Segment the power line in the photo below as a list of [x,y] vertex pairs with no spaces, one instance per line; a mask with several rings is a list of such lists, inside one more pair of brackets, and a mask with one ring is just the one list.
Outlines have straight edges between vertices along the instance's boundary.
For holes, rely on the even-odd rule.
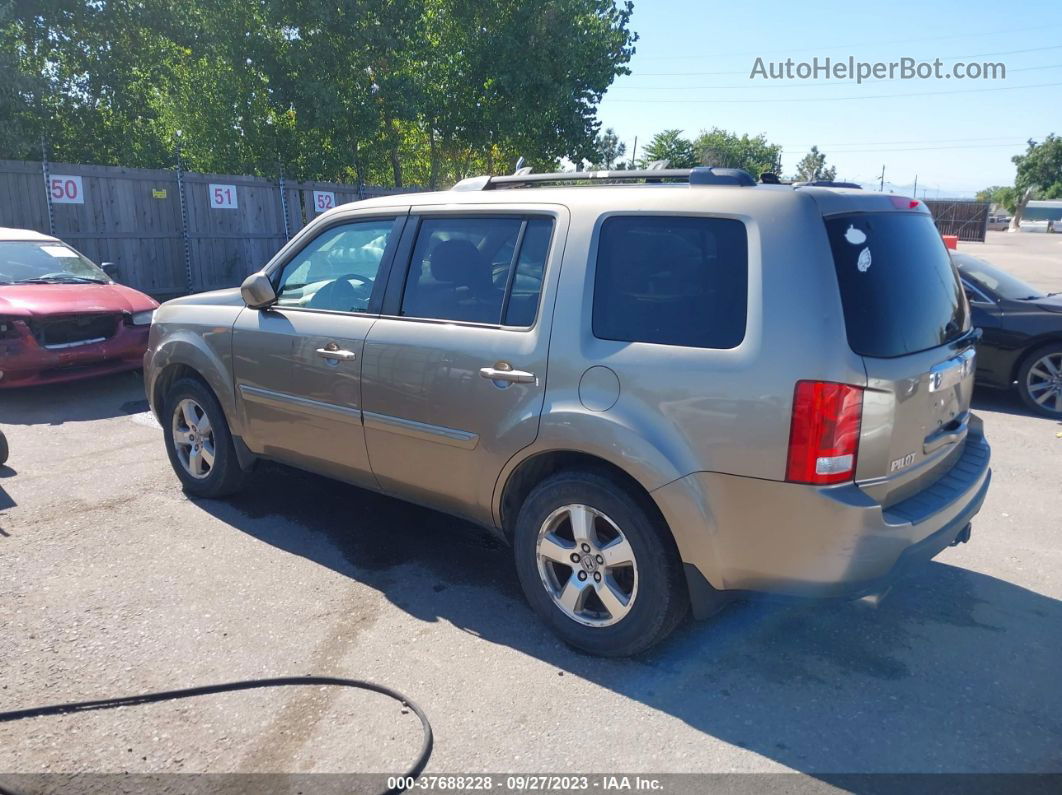
[[913,139],[882,141],[865,141],[821,142],[816,142],[793,144],[794,143],[784,144],[787,148],[797,148],[814,145],[823,146],[839,146],[847,144],[865,146],[873,145],[908,144],[940,144],[979,141],[1001,141],[1005,139],[1010,140],[1011,136],[991,136],[989,137],[955,138],[941,139]]
[[[938,56],[942,61],[960,58],[982,57],[1044,51],[1049,50],[1062,49],[1062,45],[1052,45],[1043,47],[1016,50],[971,54],[956,54],[945,56]],[[677,76],[700,75],[716,75],[749,74],[748,70],[741,71],[710,71],[658,72],[654,73],[648,72],[641,72],[641,76]]]
[[963,90],[900,93],[892,94],[880,94],[854,95],[839,97],[786,97],[780,98],[698,99],[691,98],[683,99],[609,99],[614,103],[664,104],[669,103],[714,103],[718,104],[741,103],[779,103],[794,102],[803,103],[900,98],[920,96],[934,96],[1020,90],[1061,86],[1062,82],[1047,83]]
[[[1043,25],[999,31],[995,30],[971,34],[965,33],[887,41],[868,41],[845,44],[830,44],[825,46],[804,48],[793,50],[776,50],[768,52],[786,52],[790,53],[834,50],[864,46],[886,46],[896,44],[907,44],[915,42],[937,41],[961,38],[976,38],[989,35],[1000,36],[1012,33],[1047,30],[1062,26],[1056,23],[1055,25]],[[704,54],[692,55],[647,56],[645,60],[665,60],[703,58]],[[716,53],[715,57],[744,56],[761,56],[766,54],[762,51],[746,51],[744,52]]]

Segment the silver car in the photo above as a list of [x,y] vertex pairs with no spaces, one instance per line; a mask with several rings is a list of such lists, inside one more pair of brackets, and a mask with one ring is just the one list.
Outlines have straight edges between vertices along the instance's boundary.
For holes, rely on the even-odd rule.
[[311,223],[240,288],[178,298],[158,309],[145,358],[146,388],[175,471],[187,493],[216,498],[241,488],[257,459],[271,459],[465,517],[512,543],[521,585],[535,612],[572,646],[601,655],[635,654],[664,638],[689,612],[708,617],[742,591],[854,597],[881,592],[898,570],[967,539],[990,482],[989,447],[970,407],[976,335],[957,275],[924,204],[907,198],[856,190],[755,184],[744,171],[705,169],[474,178],[446,192],[393,196],[337,207]]

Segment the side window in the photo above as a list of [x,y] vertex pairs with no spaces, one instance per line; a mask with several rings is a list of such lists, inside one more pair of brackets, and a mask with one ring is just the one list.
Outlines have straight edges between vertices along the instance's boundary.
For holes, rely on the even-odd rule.
[[594,289],[593,334],[602,339],[721,349],[736,347],[744,338],[747,313],[748,285],[747,233],[744,224],[734,219],[651,216],[615,216],[605,220],[601,228]]
[[552,221],[545,219],[533,219],[528,221],[515,269],[503,321],[505,326],[532,326],[535,321],[543,283],[545,263],[549,250],[553,226]]
[[534,324],[542,282],[542,277],[552,231],[552,220],[512,216],[508,217],[467,217],[425,218],[420,225],[406,281],[401,308],[402,316],[495,324],[525,326]]
[[328,228],[303,248],[284,267],[277,285],[278,306],[301,307],[349,312],[366,312],[387,246],[391,239],[394,220],[389,218],[350,223]]

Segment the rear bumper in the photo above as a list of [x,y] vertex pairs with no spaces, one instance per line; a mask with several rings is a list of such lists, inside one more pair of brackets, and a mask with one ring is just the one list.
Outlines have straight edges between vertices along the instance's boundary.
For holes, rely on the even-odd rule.
[[962,453],[952,468],[928,488],[886,510],[854,484],[822,488],[713,473],[696,473],[653,492],[675,535],[694,593],[704,587],[693,587],[694,573],[699,573],[712,590],[758,591],[803,596],[855,596],[880,590],[889,579],[912,564],[929,559],[954,542],[981,508],[991,480],[990,449],[977,423],[972,425]]
[[148,338],[149,326],[129,326],[120,323],[116,332],[111,338],[99,343],[53,350],[39,346],[33,335],[25,334],[15,338],[0,340],[0,389],[58,383],[112,373],[131,370],[141,367]]

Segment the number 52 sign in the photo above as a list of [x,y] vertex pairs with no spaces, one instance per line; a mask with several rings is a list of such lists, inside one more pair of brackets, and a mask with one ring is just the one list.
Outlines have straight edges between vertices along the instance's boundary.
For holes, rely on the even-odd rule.
[[313,201],[315,212],[320,213],[335,207],[335,196],[334,192],[326,191],[315,191],[313,193]]
[[236,186],[228,184],[209,184],[210,207],[214,209],[238,209]]

